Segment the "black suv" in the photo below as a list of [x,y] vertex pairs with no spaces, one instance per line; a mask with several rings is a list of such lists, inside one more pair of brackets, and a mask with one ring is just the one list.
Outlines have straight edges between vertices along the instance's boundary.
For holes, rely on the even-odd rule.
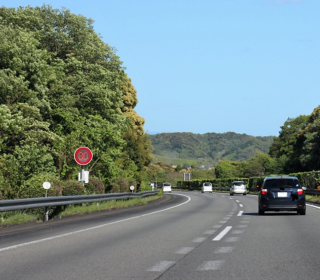
[[307,188],[301,187],[300,183],[297,177],[291,177],[269,177],[265,178],[260,191],[258,200],[259,202],[259,207],[258,211],[259,215],[263,215],[265,211],[296,211],[301,215],[306,215],[305,195],[304,190]]

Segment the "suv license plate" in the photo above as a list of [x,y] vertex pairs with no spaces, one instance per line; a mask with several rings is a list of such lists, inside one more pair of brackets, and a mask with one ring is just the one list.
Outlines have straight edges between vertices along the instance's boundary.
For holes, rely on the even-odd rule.
[[287,192],[278,192],[278,197],[287,197]]

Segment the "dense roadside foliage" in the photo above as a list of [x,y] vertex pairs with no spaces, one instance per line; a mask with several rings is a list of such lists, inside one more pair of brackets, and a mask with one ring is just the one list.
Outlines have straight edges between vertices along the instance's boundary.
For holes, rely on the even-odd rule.
[[[195,179],[188,181],[183,181],[181,180],[177,182],[177,187],[182,189],[195,190],[200,190],[202,186],[203,182],[211,182],[213,186],[220,190],[229,191],[233,181],[244,181],[246,185],[252,192],[259,191],[266,176],[257,176],[255,177],[242,178],[240,177],[216,178],[217,179],[207,178]],[[310,190],[316,190],[316,189],[320,190],[320,171],[312,171],[310,172],[290,173],[285,175],[293,176],[297,177],[300,181],[301,185],[306,187]]]
[[320,170],[320,141],[319,143],[320,135],[320,106],[317,106],[309,116],[299,116],[293,119],[289,118],[282,127],[278,137],[275,137],[274,142],[271,146],[269,152],[270,156],[278,161],[282,169],[282,173],[305,172],[305,171]]
[[[35,7],[19,7],[19,9],[0,7],[0,146],[0,198],[7,198],[29,197],[33,195],[42,195],[43,191],[42,186],[43,180],[49,180],[54,184],[53,189],[65,188],[68,181],[77,179],[77,174],[80,169],[74,160],[74,152],[78,147],[85,146],[89,147],[94,155],[93,161],[85,168],[90,171],[90,176],[98,178],[109,191],[116,180],[120,178],[137,186],[142,182],[141,170],[151,162],[151,143],[143,129],[144,119],[136,114],[134,108],[138,102],[135,90],[119,58],[111,47],[102,41],[93,28],[93,21],[81,15],[75,15],[66,9],[58,10],[49,6]],[[74,183],[71,188],[82,192],[79,184]]]

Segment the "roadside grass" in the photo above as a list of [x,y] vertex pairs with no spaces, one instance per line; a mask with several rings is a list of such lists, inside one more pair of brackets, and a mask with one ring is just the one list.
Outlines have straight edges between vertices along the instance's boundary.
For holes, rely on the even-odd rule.
[[0,214],[0,226],[12,224],[18,224],[25,223],[31,221],[35,221],[38,219],[37,215],[28,214],[15,211],[15,213],[7,215],[3,214]]
[[102,202],[88,203],[81,205],[83,206],[77,205],[69,205],[63,212],[59,213],[59,216],[72,215],[78,214],[82,215],[85,214],[99,211],[104,210],[118,209],[122,208],[126,208],[137,205],[144,205],[148,203],[148,202],[159,198],[159,196],[150,196],[152,197],[140,198],[136,198],[125,200],[113,200]]
[[306,201],[316,203],[320,203],[320,196],[314,195],[306,195]]
[[[81,215],[98,211],[105,210],[117,209],[131,207],[137,205],[145,205],[150,201],[155,200],[163,196],[161,190],[157,195],[144,198],[135,198],[124,200],[112,200],[101,202],[90,203],[86,203],[81,205],[70,205],[62,212],[57,215],[59,216],[74,215],[76,214]],[[3,226],[13,224],[20,224],[25,223],[31,221],[41,221],[43,216],[39,217],[38,215],[34,215],[29,213],[24,213],[20,211],[16,210],[17,211],[11,211],[0,213],[0,227]]]

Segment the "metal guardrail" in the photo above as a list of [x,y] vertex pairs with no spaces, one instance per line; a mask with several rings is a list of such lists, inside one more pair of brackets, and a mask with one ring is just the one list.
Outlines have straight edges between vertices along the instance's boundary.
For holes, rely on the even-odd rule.
[[95,202],[99,201],[112,200],[133,198],[140,197],[144,197],[156,195],[160,191],[147,191],[139,193],[128,193],[130,192],[122,193],[101,194],[91,195],[64,196],[47,197],[35,198],[17,199],[9,200],[0,200],[0,212],[23,209],[34,208],[47,207],[56,206],[60,206],[72,204],[77,204]]
[[304,192],[307,194],[316,195],[320,195],[320,190],[314,189],[308,189]]

